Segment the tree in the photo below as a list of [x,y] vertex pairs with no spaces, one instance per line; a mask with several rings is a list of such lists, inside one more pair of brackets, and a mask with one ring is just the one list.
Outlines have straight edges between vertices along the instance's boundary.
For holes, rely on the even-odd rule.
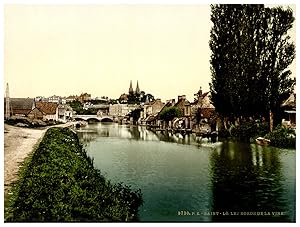
[[167,107],[165,108],[161,111],[159,115],[160,119],[164,120],[164,121],[168,122],[172,120],[176,117],[180,117],[182,116],[182,112],[180,108],[176,107]]
[[140,112],[141,114],[142,109],[136,109],[132,111],[128,114],[128,116],[133,118],[134,125],[136,122],[137,122],[140,117]]
[[210,47],[212,52],[211,59],[211,64],[212,80],[210,87],[213,102],[217,111],[222,117],[233,121],[237,119],[258,119],[263,117],[268,120],[270,110],[275,116],[279,116],[279,109],[283,99],[289,95],[292,91],[295,80],[290,78],[291,71],[287,68],[292,62],[295,56],[295,45],[289,41],[290,37],[286,34],[292,26],[294,19],[293,14],[291,9],[284,10],[280,7],[274,8],[266,8],[262,5],[211,5],[211,20],[213,24],[211,31]]

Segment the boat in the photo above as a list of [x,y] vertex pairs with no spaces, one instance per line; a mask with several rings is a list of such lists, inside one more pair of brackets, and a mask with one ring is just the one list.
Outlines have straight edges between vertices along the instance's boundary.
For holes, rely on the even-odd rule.
[[268,139],[261,137],[256,138],[255,140],[258,145],[265,146],[269,145],[271,141]]

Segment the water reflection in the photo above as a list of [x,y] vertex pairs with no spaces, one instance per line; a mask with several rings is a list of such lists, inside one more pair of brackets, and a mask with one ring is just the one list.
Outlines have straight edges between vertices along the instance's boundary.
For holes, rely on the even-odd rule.
[[[211,163],[211,178],[213,195],[211,203],[212,207],[212,211],[227,212],[270,212],[270,216],[267,214],[262,216],[258,215],[235,216],[231,215],[226,216],[220,215],[211,217],[213,221],[286,221],[290,220],[290,215],[288,211],[286,200],[281,197],[284,193],[283,184],[282,167],[279,158],[279,151],[273,148],[263,147],[254,145],[226,142],[223,145],[211,153],[210,161]],[[274,211],[281,211],[286,213],[278,217],[271,216]]]
[[[100,123],[87,126],[79,130],[78,135],[85,144],[89,155],[94,158],[94,165],[113,182],[122,182],[135,188],[141,188],[145,202],[139,213],[141,221],[266,221],[295,221],[295,150],[285,150],[246,144],[227,142],[210,143],[202,141],[192,135],[186,136],[162,133],[155,133],[143,127],[109,123],[105,124]],[[208,215],[196,216],[178,216],[178,211],[183,210],[208,212],[213,211],[220,212],[224,211],[249,212],[268,212],[281,211],[285,213],[279,217],[269,216],[212,216]]]
[[154,132],[150,130],[146,129],[146,127],[142,126],[123,125],[119,125],[115,123],[101,123],[97,124],[88,125],[84,128],[77,130],[77,134],[78,133],[83,142],[90,142],[100,137],[104,137],[119,138],[131,140],[156,141],[161,141],[181,144],[188,145],[195,145],[199,147],[203,144],[212,144],[206,139],[202,139],[197,137],[193,134],[189,135],[182,135],[179,133],[173,134],[169,132],[168,133],[164,132]]

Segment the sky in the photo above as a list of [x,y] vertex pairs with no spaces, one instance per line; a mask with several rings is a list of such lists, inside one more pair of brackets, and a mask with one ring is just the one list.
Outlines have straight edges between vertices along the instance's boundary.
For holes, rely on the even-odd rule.
[[[101,96],[107,96],[111,98],[117,98],[123,93],[128,93],[129,84],[131,79],[135,90],[137,80],[141,90],[150,93],[164,101],[185,94],[189,100],[193,102],[194,95],[201,86],[204,92],[209,90],[209,84],[211,80],[209,39],[211,26],[209,5],[130,5],[126,4],[114,5],[15,5],[5,4],[4,9],[4,84],[9,83],[10,97],[29,97],[58,95],[63,96],[78,95],[84,92],[90,93],[92,97]],[[296,42],[296,31],[295,26],[291,32],[292,40]],[[291,68],[294,76],[296,72],[295,60]],[[296,8],[293,4],[292,8],[295,12]]]

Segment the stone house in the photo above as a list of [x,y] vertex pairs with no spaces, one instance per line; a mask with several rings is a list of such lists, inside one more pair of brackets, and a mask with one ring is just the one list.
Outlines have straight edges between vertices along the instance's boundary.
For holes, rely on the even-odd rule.
[[36,102],[36,108],[37,108],[44,114],[43,119],[44,120],[49,120],[58,121],[59,118],[58,109],[59,104],[50,102]]
[[58,121],[62,122],[66,123],[64,122],[70,121],[73,117],[73,110],[69,105],[65,104],[60,104],[58,107]]
[[202,91],[201,86],[199,90],[195,95],[196,97],[194,102],[192,103],[191,104],[192,124],[192,129],[199,131],[212,131],[216,130],[216,125],[212,123],[216,117],[215,107],[212,104],[210,98],[210,92],[208,92],[202,93]]
[[180,95],[182,96],[178,96],[178,100],[177,102],[174,106],[179,108],[182,112],[182,120],[184,121],[183,126],[184,128],[189,129],[191,128],[191,116],[192,118],[191,111],[191,105],[189,101],[187,100],[185,95]]

